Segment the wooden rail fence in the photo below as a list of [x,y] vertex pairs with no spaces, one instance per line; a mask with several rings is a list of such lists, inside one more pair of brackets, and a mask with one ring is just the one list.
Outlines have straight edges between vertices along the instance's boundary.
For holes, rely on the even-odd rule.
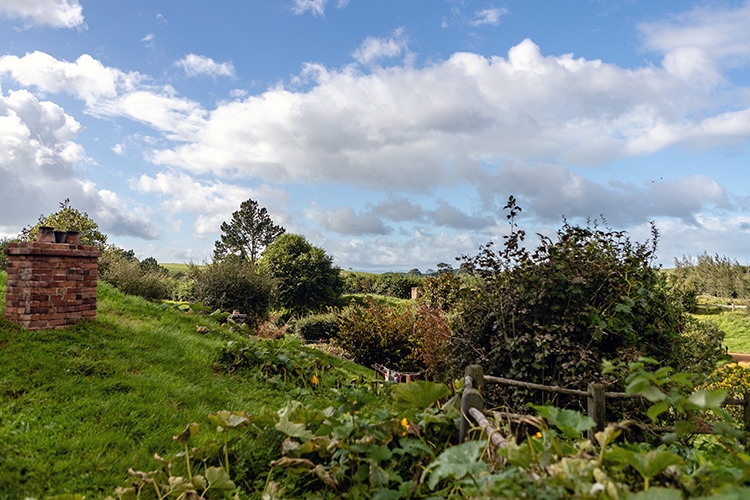
[[[486,382],[516,387],[539,390],[574,396],[587,399],[587,415],[594,420],[595,426],[589,433],[589,438],[606,427],[606,399],[623,399],[640,398],[640,395],[606,391],[604,385],[599,383],[589,383],[587,391],[576,390],[557,386],[550,386],[485,375],[480,365],[471,365],[465,368],[464,386],[461,403],[461,419],[459,435],[459,442],[465,442],[469,430],[472,426],[469,417],[487,434],[495,446],[504,447],[506,440],[490,423],[484,415],[484,405],[483,390]],[[746,430],[750,430],[750,393],[744,393],[744,398],[740,400],[734,399],[726,399],[723,405],[739,405],[744,407],[743,416],[743,425]]]

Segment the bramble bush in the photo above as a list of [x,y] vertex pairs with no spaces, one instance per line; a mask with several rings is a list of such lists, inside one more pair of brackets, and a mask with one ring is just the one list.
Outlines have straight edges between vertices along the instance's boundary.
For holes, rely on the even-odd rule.
[[457,304],[459,300],[461,291],[461,279],[451,272],[445,272],[435,276],[431,276],[424,279],[420,293],[419,300],[429,307],[437,309],[446,312],[452,310]]
[[294,321],[293,332],[307,341],[329,340],[337,335],[339,330],[339,326],[336,314],[329,312],[330,313],[312,314]]
[[[511,230],[500,250],[495,252],[491,244],[481,248],[478,256],[463,258],[482,280],[459,305],[450,342],[454,372],[457,376],[467,364],[479,363],[490,374],[524,381],[582,389],[592,382],[608,382],[614,390],[622,390],[622,381],[602,378],[600,367],[604,359],[634,360],[641,356],[653,357],[678,369],[713,367],[723,354],[720,332],[699,326],[688,320],[681,291],[670,286],[665,275],[652,265],[658,237],[657,229],[652,226],[652,237],[643,244],[631,242],[626,232],[599,227],[593,220],[584,227],[569,224],[565,219],[554,240],[541,235],[537,249],[527,250],[523,245],[525,233],[517,229],[514,220],[520,211],[512,196],[507,205]],[[517,410],[522,410],[528,401],[541,404],[550,395],[518,389],[500,388],[496,395]],[[690,345],[697,336],[703,336],[700,346]],[[557,404],[566,404],[561,397],[551,400]]]

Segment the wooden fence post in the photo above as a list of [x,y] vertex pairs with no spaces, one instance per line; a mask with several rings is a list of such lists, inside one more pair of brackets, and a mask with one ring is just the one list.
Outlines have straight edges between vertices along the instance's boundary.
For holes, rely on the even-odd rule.
[[484,387],[484,381],[483,368],[479,365],[468,365],[465,370],[465,385],[462,393],[461,404],[461,417],[459,437],[459,443],[463,443],[466,439],[470,427],[469,416],[469,408],[476,408],[483,412],[484,408],[484,401],[481,393]]
[[744,396],[743,418],[744,430],[749,433],[750,429],[750,392],[745,392],[743,396]]
[[461,401],[461,417],[459,437],[459,443],[463,443],[466,439],[469,429],[471,426],[468,419],[469,413],[469,408],[476,408],[483,412],[484,408],[484,401],[478,390],[469,388],[470,389],[464,389]]
[[588,384],[588,391],[590,395],[588,398],[588,406],[587,413],[589,417],[593,419],[596,425],[588,434],[589,438],[593,439],[596,432],[603,431],[606,425],[606,403],[605,388],[603,384],[597,383]]

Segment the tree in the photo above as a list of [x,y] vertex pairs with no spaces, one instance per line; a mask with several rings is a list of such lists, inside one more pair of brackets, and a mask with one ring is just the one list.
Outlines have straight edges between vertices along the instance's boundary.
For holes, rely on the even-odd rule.
[[60,210],[47,216],[40,215],[36,225],[23,228],[19,238],[24,241],[35,241],[40,227],[45,226],[53,227],[55,230],[66,231],[76,230],[80,232],[80,243],[84,245],[92,245],[97,246],[100,250],[104,250],[107,244],[107,236],[99,231],[99,225],[85,212],[81,212],[70,205],[69,197],[59,204]]
[[321,311],[327,306],[337,305],[343,289],[343,281],[338,267],[333,266],[333,259],[323,249],[311,245],[303,236],[296,234],[283,234],[266,248],[261,264],[274,282],[274,302],[276,307],[286,309],[293,314],[302,316],[310,312]]
[[284,228],[274,224],[264,207],[259,208],[258,203],[251,198],[242,203],[239,210],[234,212],[230,223],[223,222],[221,226],[221,239],[215,242],[214,259],[221,260],[228,255],[238,255],[255,264],[265,248],[272,243],[285,232]]

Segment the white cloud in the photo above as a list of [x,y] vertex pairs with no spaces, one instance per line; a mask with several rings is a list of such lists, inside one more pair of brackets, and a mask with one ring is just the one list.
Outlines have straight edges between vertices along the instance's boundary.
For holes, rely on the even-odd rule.
[[469,165],[514,160],[563,162],[578,165],[597,165],[623,158],[651,153],[675,144],[691,143],[700,136],[703,146],[745,141],[750,135],[748,110],[717,111],[712,89],[677,76],[662,68],[648,66],[629,70],[599,61],[565,55],[544,57],[534,43],[527,39],[509,50],[507,57],[485,57],[470,53],[455,53],[449,59],[419,68],[409,65],[381,68],[374,65],[366,75],[349,66],[336,71],[315,63],[306,66],[301,75],[313,84],[300,91],[278,86],[243,100],[222,103],[202,120],[194,121],[199,130],[182,138],[186,143],[154,153],[155,162],[198,172],[232,173],[274,182],[332,181],[377,188],[386,187],[409,191],[449,183]]
[[124,151],[125,145],[121,143],[120,143],[111,148],[114,153],[120,156],[124,155]]
[[311,11],[314,15],[319,16],[324,16],[325,6],[328,0],[294,0],[294,4],[292,8],[292,12],[297,15],[302,14],[307,11]]
[[367,37],[363,42],[352,54],[355,60],[361,64],[368,65],[379,60],[398,57],[404,52],[408,53],[407,39],[405,37],[403,28],[399,28],[388,38]]
[[168,214],[192,213],[197,215],[193,226],[194,234],[198,236],[220,233],[221,223],[230,219],[232,213],[238,209],[241,203],[251,198],[266,206],[274,222],[286,225],[290,219],[282,209],[287,197],[286,193],[265,185],[258,188],[249,188],[217,181],[203,182],[193,179],[188,174],[167,172],[158,174],[152,177],[145,174],[134,180],[131,187],[140,193],[155,193],[165,198],[160,207]]
[[36,25],[46,25],[57,28],[71,28],[84,26],[84,18],[82,14],[82,7],[77,0],[0,0],[0,10],[6,17],[25,19]]
[[183,68],[187,76],[192,77],[206,75],[214,78],[221,76],[233,77],[235,73],[234,65],[231,62],[217,63],[212,59],[208,57],[197,55],[191,53],[184,58],[174,63],[177,66]]
[[746,63],[750,58],[750,32],[747,28],[750,23],[750,2],[745,1],[741,6],[734,8],[707,6],[695,8],[685,13],[672,16],[664,21],[640,24],[639,28],[644,37],[644,44],[647,49],[669,54],[690,49],[693,56],[699,55],[734,66]]
[[155,34],[149,33],[147,35],[143,37],[140,41],[143,42],[149,42],[156,38]]
[[82,55],[73,63],[56,59],[45,53],[37,51],[21,57],[7,55],[0,57],[0,74],[7,74],[26,87],[36,86],[41,91],[50,93],[65,92],[83,100],[89,105],[94,105],[98,100],[115,98],[121,93],[131,90],[144,79],[137,72],[125,73],[117,69],[105,66],[99,61],[86,54]]
[[497,8],[493,7],[476,12],[470,23],[472,26],[491,25],[495,26],[499,24],[500,18],[508,13],[507,8]]
[[75,207],[88,212],[99,222],[103,230],[116,234],[126,234],[146,239],[155,237],[149,220],[133,214],[134,208],[125,204],[111,192],[97,189],[92,183],[80,181],[77,177],[77,165],[89,161],[81,146],[73,142],[83,128],[74,118],[66,114],[62,108],[52,102],[39,100],[26,90],[9,91],[8,96],[0,95],[0,177],[4,180],[0,184],[0,198],[3,208],[0,212],[0,226],[15,229],[16,235],[22,227],[36,222],[36,218],[29,220],[29,214],[49,213],[56,210],[58,202],[70,197]]

